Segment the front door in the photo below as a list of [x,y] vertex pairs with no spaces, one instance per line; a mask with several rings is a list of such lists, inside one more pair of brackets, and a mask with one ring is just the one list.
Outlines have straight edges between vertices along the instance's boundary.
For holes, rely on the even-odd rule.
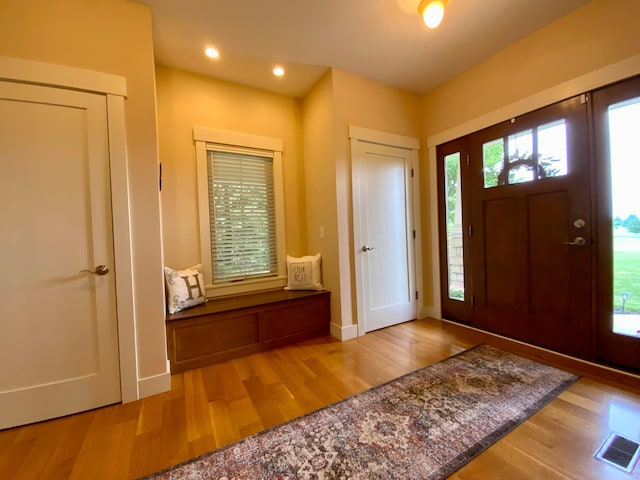
[[412,150],[352,140],[352,154],[354,234],[359,325],[366,332],[390,326],[416,318],[416,295],[414,265],[414,237],[412,207]]
[[597,357],[601,361],[640,371],[640,195],[638,191],[640,178],[640,159],[638,135],[640,131],[640,76],[596,91],[593,96],[597,177],[598,249],[599,292],[598,297]]
[[88,93],[0,81],[0,223],[2,230],[0,237],[0,306],[0,429],[69,414],[120,401],[120,387],[115,306],[115,286],[109,178],[109,160],[105,97]]
[[471,199],[471,215],[469,227],[473,292],[473,308],[472,323],[482,328],[586,359],[591,353],[591,313],[592,303],[590,187],[587,110],[587,97],[581,95],[471,135],[469,139]]

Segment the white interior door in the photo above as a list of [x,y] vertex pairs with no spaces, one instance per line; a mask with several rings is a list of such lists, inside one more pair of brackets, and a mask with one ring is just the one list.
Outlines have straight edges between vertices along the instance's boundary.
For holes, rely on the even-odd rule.
[[0,429],[69,414],[120,401],[120,391],[114,273],[101,270],[102,275],[92,273],[100,264],[112,270],[113,256],[106,104],[106,97],[87,93],[24,84],[0,82],[0,263],[2,270],[0,281]]
[[411,176],[412,154],[410,150],[354,140],[352,146],[354,228],[359,330],[366,332],[390,326],[416,318],[416,293],[415,282]]

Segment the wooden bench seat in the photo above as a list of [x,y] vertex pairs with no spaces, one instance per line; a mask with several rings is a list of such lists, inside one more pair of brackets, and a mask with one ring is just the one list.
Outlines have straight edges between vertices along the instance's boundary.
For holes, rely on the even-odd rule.
[[169,359],[172,373],[177,373],[272,348],[322,335],[328,334],[330,326],[330,291],[290,291],[279,289],[210,299],[207,303],[167,316],[166,323]]

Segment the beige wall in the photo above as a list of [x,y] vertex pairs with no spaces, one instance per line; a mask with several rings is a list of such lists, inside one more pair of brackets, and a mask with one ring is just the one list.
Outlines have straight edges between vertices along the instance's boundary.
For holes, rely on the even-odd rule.
[[[591,2],[509,47],[422,97],[422,144],[426,145],[427,138],[461,125],[549,89],[565,84],[570,84],[577,78],[623,60],[640,54],[640,29],[637,22],[640,17],[640,2],[636,0],[592,0]],[[433,183],[428,174],[428,156],[423,154],[421,170],[422,200],[423,265],[426,295],[433,300],[433,283],[429,275],[438,266],[431,261],[432,239],[430,233],[431,214],[430,187]]]
[[[322,253],[322,278],[324,287],[332,292],[331,305],[332,329],[341,328],[341,307],[339,249],[336,209],[336,169],[334,159],[335,153],[333,92],[333,73],[329,70],[307,95],[303,102],[303,129],[304,161],[306,192],[306,206],[308,249],[309,254]],[[320,227],[324,227],[324,238],[320,238]]]
[[[344,328],[357,323],[356,312],[353,242],[350,146],[347,128],[351,125],[407,136],[419,138],[420,106],[418,97],[337,69],[332,69],[304,100],[304,135],[307,178],[307,210],[309,230],[309,245],[312,251],[315,245],[323,248],[323,274],[327,288],[332,291],[332,322],[336,328]],[[319,226],[325,226],[325,239],[319,239]]]
[[424,96],[422,101],[423,123],[423,137],[430,136],[541,91],[640,53],[640,29],[637,22],[640,17],[640,3],[636,0],[592,0],[591,2],[509,47]]
[[1,0],[0,5],[0,55],[82,68],[126,77],[128,97],[125,103],[133,246],[133,265],[139,378],[152,377],[166,373],[166,358],[159,203],[157,184],[157,149],[156,142],[154,70],[150,11],[147,7],[119,0]]
[[421,132],[420,125],[421,118],[420,103],[420,97],[395,88],[378,83],[338,69],[334,69],[334,100],[336,107],[336,133],[340,138],[341,150],[348,153],[348,126],[353,125],[394,134],[418,138]]
[[163,168],[162,212],[163,228],[164,254],[166,265],[176,268],[184,268],[200,262],[196,165],[193,127],[200,127],[232,131],[275,138],[283,140],[283,162],[286,238],[287,252],[295,256],[304,255],[306,250],[306,230],[304,168],[302,156],[301,119],[301,102],[295,99],[170,68],[157,66],[156,73],[159,144],[160,158]]
[[350,323],[357,324],[355,264],[352,206],[350,141],[348,135],[348,127],[352,125],[404,136],[419,138],[420,128],[420,106],[419,97],[397,89],[336,69],[333,76],[335,115],[335,126],[334,133],[336,141],[335,148],[337,205],[340,252],[341,288],[343,297],[349,300],[350,304],[344,299],[342,306],[343,312],[351,312],[351,318],[342,318],[343,325]]

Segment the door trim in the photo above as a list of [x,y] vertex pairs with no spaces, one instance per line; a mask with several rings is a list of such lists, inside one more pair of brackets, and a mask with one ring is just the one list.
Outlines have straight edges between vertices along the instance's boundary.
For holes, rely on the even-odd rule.
[[62,87],[96,93],[117,95],[125,98],[127,94],[126,80],[124,77],[67,66],[51,64],[11,57],[0,57],[0,79],[28,83],[32,83],[58,87]]
[[[413,227],[416,233],[413,245],[414,283],[416,290],[419,294],[416,304],[416,315],[420,316],[423,304],[423,289],[421,251],[421,237],[419,185],[420,174],[419,169],[419,152],[420,144],[419,139],[350,125],[349,130],[349,138],[352,152],[354,151],[354,147],[358,142],[362,142],[409,150],[411,155],[411,167],[414,173],[411,179],[410,188]],[[363,315],[358,312],[363,312],[363,302],[362,295],[358,286],[357,271],[353,271],[356,277],[356,312],[358,336],[362,336],[366,333]],[[356,194],[353,186],[355,182],[353,167],[352,153],[351,152],[352,207],[355,212],[356,202],[355,198]],[[351,229],[355,232],[355,219],[352,219]],[[353,253],[351,258],[355,258],[355,243],[352,242]]]
[[[71,67],[0,56],[0,79],[87,91],[106,95],[107,101],[108,134],[113,230],[116,285],[116,304],[120,365],[120,384],[122,403],[140,399],[140,391],[137,370],[137,354],[133,286],[131,224],[130,211],[124,101],[126,94],[126,78],[118,76]],[[166,385],[170,385],[170,378],[167,373]]]
[[640,74],[640,55],[635,55],[619,62],[606,66],[537,93],[505,106],[492,111],[451,128],[427,137],[427,147],[426,158],[429,171],[429,194],[430,234],[432,247],[431,254],[431,275],[433,290],[433,304],[423,309],[423,314],[438,319],[442,319],[442,309],[440,299],[440,271],[439,264],[441,244],[439,240],[437,182],[437,146],[444,143],[491,126],[498,123],[576,95]]

